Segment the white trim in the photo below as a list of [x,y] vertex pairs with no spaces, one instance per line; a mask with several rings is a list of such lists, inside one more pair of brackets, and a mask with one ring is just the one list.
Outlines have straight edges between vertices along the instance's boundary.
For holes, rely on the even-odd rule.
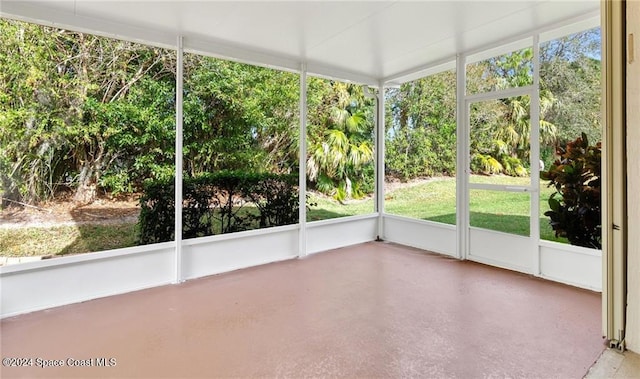
[[525,236],[475,227],[469,227],[470,235],[470,242],[469,259],[481,261],[484,263],[494,264],[499,267],[510,268],[521,272],[532,273],[530,248],[533,245],[529,236]]
[[[105,21],[54,9],[46,8],[20,1],[3,1],[0,16],[17,20],[53,27],[61,28],[99,36],[134,42],[146,45],[177,50],[176,33],[163,32],[156,29],[140,28],[125,24]],[[212,39],[184,37],[183,46],[184,51],[226,60],[290,72],[298,72],[300,68],[299,58],[254,49],[250,49]],[[377,87],[379,82],[377,78],[363,74],[314,62],[307,62],[307,70],[310,75],[349,82],[354,82]]]
[[176,34],[164,32],[91,18],[84,16],[71,14],[67,12],[49,8],[44,8],[35,4],[24,1],[2,1],[0,8],[0,17],[4,17],[45,26],[58,28],[105,37],[143,44],[172,50],[176,50]]
[[533,275],[540,276],[540,251],[539,247],[540,235],[540,197],[537,193],[540,185],[540,114],[541,110],[540,103],[540,54],[539,37],[537,34],[533,36],[533,55],[532,59],[533,67],[533,95],[530,99],[530,152],[530,186],[537,191],[531,191],[530,200],[530,237],[533,243],[531,250],[532,268]]
[[183,48],[182,44],[183,40],[180,35],[177,39],[177,43],[176,86],[176,102],[175,109],[176,113],[175,164],[174,187],[175,191],[174,196],[174,229],[175,251],[175,283],[182,282],[182,233],[183,223],[182,216],[183,212],[182,208],[183,198],[183,112],[183,71],[184,67],[183,62]]
[[313,229],[313,228],[336,224],[345,223],[352,221],[356,221],[370,219],[379,217],[377,213],[371,213],[369,214],[357,215],[340,217],[328,219],[309,222],[307,224],[307,229]]
[[209,236],[193,238],[183,240],[183,246],[190,246],[215,242],[238,239],[249,238],[267,234],[278,233],[300,229],[298,224],[292,224],[290,225],[278,226],[230,233],[218,234]]
[[384,224],[383,220],[385,200],[385,141],[386,137],[385,116],[385,89],[384,82],[381,80],[376,102],[377,112],[375,137],[376,151],[376,163],[375,180],[376,184],[375,191],[376,211],[378,215],[377,235],[378,239],[384,239]]
[[429,221],[394,215],[385,215],[384,220],[385,225],[386,241],[392,242],[421,249],[427,251],[449,256],[457,258],[456,251],[457,231],[455,226]]
[[480,190],[494,191],[513,192],[536,193],[540,191],[534,186],[511,185],[501,184],[478,183],[470,182],[469,185],[469,189]]
[[[240,236],[234,236],[230,238],[213,238],[207,237],[199,238],[184,247],[184,275],[186,279],[193,279],[260,265],[296,258],[298,254],[298,229],[296,224],[284,227],[272,228],[247,232]],[[239,233],[230,233],[231,236]]]
[[456,57],[453,56],[430,63],[421,65],[416,67],[384,78],[382,82],[392,85],[397,85],[433,75],[443,72],[456,69]]
[[307,255],[307,244],[306,225],[307,221],[306,204],[307,186],[306,188],[307,174],[307,163],[306,159],[307,155],[307,80],[306,66],[303,62],[300,66],[299,101],[299,166],[298,172],[299,176],[298,190],[299,194],[299,232],[298,257],[303,257]]
[[184,48],[185,52],[241,63],[256,66],[264,67],[276,70],[297,73],[300,69],[300,65],[299,61],[292,57],[281,56],[269,53],[246,49],[217,41],[189,37],[184,39]]
[[137,246],[117,249],[105,250],[101,251],[67,256],[63,256],[47,259],[3,266],[0,266],[0,277],[12,274],[35,270],[39,270],[61,266],[70,265],[127,256],[132,255],[148,254],[174,247],[174,242],[164,242],[156,244]]
[[[525,45],[528,40],[529,47],[531,44],[531,37],[536,34],[543,34],[556,38],[552,31],[563,28],[569,28],[572,24],[577,24],[581,25],[586,22],[593,22],[594,17],[600,19],[600,9],[580,15],[572,18],[559,21],[518,35],[512,36],[496,42],[481,46],[475,49],[470,50],[465,53],[470,57],[467,63],[473,63],[504,54],[527,47]],[[599,23],[592,27],[596,27]],[[547,41],[544,38],[543,42]]]
[[530,237],[528,236],[500,231],[489,229],[478,227],[470,226],[469,229],[478,231],[491,233],[499,235],[512,236],[510,237],[524,238],[528,239]]
[[470,52],[467,52],[467,64],[471,64],[514,52],[531,46],[532,42],[532,33],[531,32],[511,38],[508,38],[500,42],[488,45],[484,48],[476,49]]
[[[176,33],[164,32],[156,29],[142,28],[125,24],[105,21],[50,8],[43,8],[31,3],[19,1],[3,1],[0,16],[28,22],[129,41],[163,48],[176,49],[175,40]],[[299,58],[237,46],[212,39],[189,38],[185,38],[184,47],[186,51],[259,66],[295,72],[299,69]],[[557,38],[552,32],[556,29],[567,28],[574,24],[593,24],[593,19],[599,17],[599,11],[594,11],[572,18],[563,20],[522,34],[484,45],[466,52],[467,56],[470,56],[469,63],[484,59],[480,53],[487,51],[487,58],[505,46],[517,46],[518,42],[531,37],[534,33],[548,34],[550,39]],[[345,81],[351,81],[372,86],[378,86],[378,78],[315,62],[307,61],[309,74]],[[426,75],[420,72],[440,64],[448,58],[436,61],[388,75],[383,81],[387,82],[399,79],[409,81]]]
[[580,252],[572,251],[561,244],[555,244],[556,246],[547,247],[542,245],[538,248],[540,256],[540,271],[539,276],[543,278],[597,291],[602,291],[602,258],[600,255],[591,253],[587,254]]
[[336,80],[348,83],[354,83],[366,85],[377,88],[379,84],[379,80],[377,78],[343,69],[324,65],[308,61],[306,62],[308,75],[332,80]]
[[601,26],[601,20],[600,11],[598,11],[589,13],[576,18],[573,22],[562,25],[558,24],[555,28],[550,28],[544,31],[539,31],[539,42],[544,43],[553,40],[565,37],[569,35],[596,28]]
[[535,90],[534,85],[529,85],[527,86],[519,87],[515,87],[493,91],[474,94],[466,95],[465,97],[465,101],[472,103],[480,102],[490,100],[504,99],[517,96],[522,96],[526,95],[530,96],[534,96]]
[[[410,222],[421,225],[428,226],[432,226],[452,230],[456,230],[456,225],[454,225],[427,220],[418,219],[410,217],[386,213],[385,212],[384,217],[387,218],[405,222]],[[447,255],[451,255],[451,253],[447,253]]]
[[373,241],[376,239],[377,225],[377,220],[378,214],[374,214],[355,216],[329,220],[318,221],[313,225],[309,225],[307,236],[308,236],[307,247],[309,254],[313,254],[352,245]]
[[457,139],[456,160],[456,225],[458,225],[456,247],[456,254],[459,259],[466,259],[469,251],[469,233],[468,229],[469,221],[469,177],[470,173],[469,169],[470,165],[469,161],[470,150],[469,143],[470,133],[468,112],[469,108],[468,102],[465,101],[466,91],[466,57],[463,55],[458,55],[456,63],[456,78],[457,82],[456,89],[456,135]]
[[173,270],[174,248],[173,242],[153,245],[86,254],[70,257],[56,258],[46,261],[27,263],[8,268],[0,277],[2,284],[0,295],[2,317],[105,297],[172,283],[174,279]]
[[602,257],[602,250],[589,248],[562,243],[552,241],[544,240],[540,240],[539,245],[541,247],[556,249],[566,251],[572,253],[581,254],[591,256]]

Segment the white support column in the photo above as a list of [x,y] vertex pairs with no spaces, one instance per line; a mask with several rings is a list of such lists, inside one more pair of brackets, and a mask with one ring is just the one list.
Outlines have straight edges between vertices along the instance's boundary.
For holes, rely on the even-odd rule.
[[468,254],[469,216],[468,198],[469,152],[469,131],[466,100],[466,59],[464,55],[458,55],[456,61],[456,76],[457,80],[456,91],[456,101],[457,107],[456,111],[457,135],[456,192],[456,213],[457,243],[457,255],[459,259],[466,259]]
[[377,232],[378,239],[384,240],[384,216],[385,178],[385,138],[386,134],[385,129],[385,91],[384,82],[380,81],[377,101],[377,120],[375,138],[376,136],[376,168],[375,179],[376,185],[375,189],[376,211],[378,213]]
[[183,39],[180,35],[177,40],[177,58],[176,81],[176,126],[175,149],[175,197],[174,201],[175,215],[174,231],[175,247],[175,283],[179,283],[183,281],[182,276],[182,215],[183,181]]
[[299,244],[298,257],[303,257],[307,255],[306,217],[306,177],[307,135],[307,73],[306,64],[302,62],[300,70],[300,93],[299,116],[300,120],[299,133]]
[[540,147],[540,58],[539,35],[537,34],[533,36],[533,94],[530,103],[530,176],[531,183],[530,200],[530,237],[532,241],[533,248],[532,255],[532,274],[536,276],[540,276],[540,250],[539,246],[540,238],[540,219],[539,215],[540,209]]

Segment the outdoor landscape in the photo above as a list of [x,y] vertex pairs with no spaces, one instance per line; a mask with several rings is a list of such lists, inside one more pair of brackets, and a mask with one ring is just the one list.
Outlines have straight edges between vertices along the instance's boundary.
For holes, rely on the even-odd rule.
[[[13,258],[35,256],[50,257],[106,250],[173,239],[173,179],[175,164],[176,51],[0,18],[0,197],[0,256]],[[297,175],[299,167],[299,75],[188,53],[184,55],[183,146],[185,206],[183,239],[295,223],[298,215]],[[456,223],[456,72],[446,71],[385,90],[385,211],[396,215],[449,224]],[[591,180],[581,179],[581,187],[599,187],[599,169],[593,162],[600,139],[600,30],[593,29],[540,44],[540,158],[547,172],[539,184],[541,239],[580,244],[579,239],[557,237],[552,225],[560,225],[569,202],[565,193],[560,202],[548,199],[567,182],[567,158],[577,145],[593,159],[571,156],[581,169],[591,169]],[[307,134],[307,217],[311,221],[373,212],[375,102],[360,85],[309,76]],[[470,182],[516,185],[530,184],[531,100],[527,95],[475,103],[470,110]],[[529,236],[529,194],[472,190],[470,208],[472,226]],[[531,48],[467,65],[467,92],[471,94],[533,84]]]

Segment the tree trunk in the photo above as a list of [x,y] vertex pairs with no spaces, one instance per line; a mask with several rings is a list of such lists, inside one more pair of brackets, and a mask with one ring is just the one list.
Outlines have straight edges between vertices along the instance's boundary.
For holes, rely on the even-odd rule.
[[5,208],[14,203],[11,201],[20,201],[20,195],[17,188],[13,183],[10,177],[2,170],[2,173],[0,173],[0,179],[1,189],[0,194],[2,198],[0,202],[0,208],[4,209]]
[[78,184],[73,198],[74,202],[84,204],[90,203],[94,201],[96,197],[96,192],[95,183],[92,182],[93,170],[91,162],[85,162],[82,167],[79,177]]

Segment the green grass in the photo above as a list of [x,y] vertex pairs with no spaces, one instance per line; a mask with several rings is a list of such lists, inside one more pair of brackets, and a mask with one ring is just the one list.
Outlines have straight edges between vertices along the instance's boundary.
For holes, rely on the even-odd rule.
[[413,218],[440,222],[455,225],[456,221],[456,207],[455,178],[448,178],[444,179],[439,179],[415,186],[399,189],[385,195],[385,212],[391,214],[400,215]]
[[10,229],[0,229],[0,255],[14,257],[39,256],[59,256],[128,247],[136,245],[136,224],[126,224],[92,225],[64,226],[47,228],[43,227],[34,227]]
[[373,213],[374,211],[374,199],[370,198],[358,200],[350,200],[344,204],[342,204],[332,199],[310,193],[309,196],[309,202],[317,204],[316,206],[312,206],[307,212],[307,221],[315,221],[348,216]]
[[[52,255],[57,256],[136,246],[136,224],[122,224],[66,226],[43,228],[0,229],[0,255],[14,257],[41,255]],[[455,178],[444,178],[409,187],[401,188],[385,195],[385,212],[392,214],[455,225],[456,219]],[[471,226],[529,236],[529,195],[526,193],[471,190],[470,210]],[[362,214],[368,214],[374,211],[374,199],[351,200],[343,204],[326,197],[310,194],[310,203],[317,203],[307,213],[307,221],[313,221]],[[553,191],[543,183],[540,187],[540,222],[542,239],[563,242],[567,241],[555,237],[544,213],[548,209],[547,200]],[[471,180],[475,183],[488,183],[518,185],[527,185],[530,179],[496,176],[492,177],[476,176]]]
[[[456,221],[456,185],[455,178],[439,178],[423,184],[402,188],[386,194],[385,199],[385,213],[455,225]],[[529,222],[530,206],[528,193],[472,190],[470,194],[470,222],[471,226],[521,235],[528,236],[530,228]],[[308,221],[373,212],[373,200],[356,201],[343,205],[329,199],[312,197],[318,204],[317,210],[313,208],[308,214]],[[547,218],[544,214],[548,209],[548,198],[555,190],[546,187],[546,182],[540,184],[540,234],[542,239],[567,243],[566,239],[556,238]],[[528,186],[530,182],[530,178],[517,178],[505,176],[473,176],[470,182],[475,183]]]

